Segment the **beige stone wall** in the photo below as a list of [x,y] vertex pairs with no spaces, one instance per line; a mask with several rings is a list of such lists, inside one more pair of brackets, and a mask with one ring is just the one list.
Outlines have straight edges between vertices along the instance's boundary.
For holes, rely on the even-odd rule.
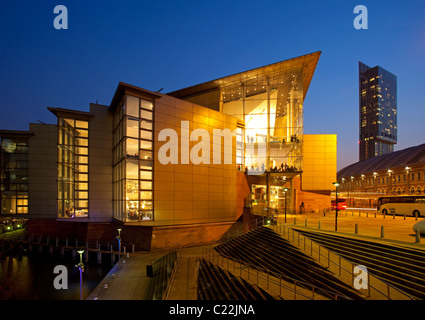
[[112,164],[113,160],[112,149],[112,113],[108,112],[108,107],[102,105],[90,104],[90,113],[94,116],[89,123],[89,217],[88,221],[95,222],[112,221],[112,197]]
[[29,140],[29,168],[28,172],[29,176],[29,197],[28,201],[29,209],[29,213],[28,217],[32,219],[49,218],[56,218],[58,205],[57,198],[57,133],[57,125],[37,124],[30,123],[29,130],[33,135]]
[[[213,136],[213,129],[223,129],[227,128],[232,131],[236,129],[236,118],[221,113],[195,104],[164,95],[155,102],[154,169],[154,221],[169,224],[178,224],[229,221],[235,220],[236,212],[236,147],[235,138],[233,138],[232,149],[232,164],[224,164],[224,142],[222,142],[221,150],[222,164],[212,164],[214,151]],[[199,128],[208,130],[210,136],[210,164],[194,164],[189,160],[189,164],[181,164],[181,121],[189,121],[189,134],[194,130]],[[167,142],[158,141],[158,133],[164,129],[174,129],[179,137],[179,164],[161,164],[158,159],[158,152],[161,146]],[[189,142],[188,153],[198,141]]]

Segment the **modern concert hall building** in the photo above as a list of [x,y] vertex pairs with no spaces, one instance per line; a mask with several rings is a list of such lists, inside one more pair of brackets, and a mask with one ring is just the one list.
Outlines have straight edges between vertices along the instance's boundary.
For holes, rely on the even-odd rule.
[[1,144],[0,160],[1,180],[1,217],[28,219],[28,233],[62,236],[75,236],[91,239],[102,239],[110,237],[119,225],[123,229],[122,237],[146,250],[168,246],[173,243],[184,245],[214,242],[226,235],[235,223],[253,215],[272,215],[301,214],[330,207],[333,184],[336,180],[336,134],[305,134],[303,125],[304,101],[320,56],[320,51],[163,94],[120,82],[109,105],[91,104],[87,112],[54,107],[46,108],[58,118],[55,124],[30,123],[28,131],[0,130]]

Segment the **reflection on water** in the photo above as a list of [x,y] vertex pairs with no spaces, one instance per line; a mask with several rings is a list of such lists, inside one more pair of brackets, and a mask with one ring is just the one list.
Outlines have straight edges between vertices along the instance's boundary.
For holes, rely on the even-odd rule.
[[[56,256],[44,255],[25,255],[5,258],[0,261],[0,299],[6,300],[79,300],[80,296],[80,283],[79,270],[74,266],[80,261],[74,261],[70,258],[63,258]],[[86,299],[107,274],[111,268],[110,262],[99,265],[94,261],[89,261],[88,263],[84,262],[85,268],[83,275],[83,299]],[[53,280],[59,275],[52,273],[56,265],[65,265],[68,271],[68,290],[56,290],[53,285]]]

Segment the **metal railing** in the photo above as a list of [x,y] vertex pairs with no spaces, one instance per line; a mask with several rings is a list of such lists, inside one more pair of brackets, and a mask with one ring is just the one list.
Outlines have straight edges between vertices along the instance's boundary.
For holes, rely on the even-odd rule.
[[168,300],[173,284],[177,270],[180,264],[181,260],[182,253],[182,249],[180,246],[178,251],[176,260],[173,267],[172,271],[169,278],[167,280],[167,285],[163,293],[162,294],[162,300]]
[[[78,248],[98,251],[119,252],[119,245],[118,241],[114,243],[113,241],[91,241],[75,238],[77,237],[53,237],[40,235],[28,234],[17,234],[9,236],[5,241],[18,241],[26,242],[33,245],[43,245],[57,247],[74,248]],[[136,252],[135,251],[135,245],[131,243],[121,243],[121,254],[124,255],[127,253],[127,248],[131,248],[132,253]]]
[[259,285],[270,292],[273,292],[280,297],[283,298],[293,297],[294,300],[322,300],[327,298],[323,296],[323,293],[327,293],[329,297],[334,297],[335,300],[344,299],[351,299],[349,298],[326,289],[321,288],[306,282],[299,280],[274,272],[262,267],[254,265],[245,261],[232,257],[226,257],[209,248],[203,248],[201,257],[215,264],[232,273],[250,281],[255,280],[255,284]]
[[[323,265],[326,265],[327,269],[335,274],[348,285],[353,286],[355,278],[357,277],[354,270],[357,265],[344,258],[296,231],[281,223],[272,226],[275,232],[276,232],[291,243]],[[380,279],[372,275],[368,271],[367,289],[356,289],[367,297],[383,297],[387,299],[408,299],[413,300],[413,298],[403,291]]]

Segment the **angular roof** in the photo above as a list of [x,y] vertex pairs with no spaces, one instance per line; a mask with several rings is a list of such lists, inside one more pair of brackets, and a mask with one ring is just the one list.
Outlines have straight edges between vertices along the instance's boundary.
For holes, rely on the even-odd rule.
[[303,89],[304,99],[311,81],[321,53],[321,51],[317,51],[309,54],[257,68],[210,81],[167,93],[167,95],[182,99],[202,93],[212,91],[224,86],[240,83],[258,78],[269,76],[283,72],[302,69],[303,85]]
[[409,166],[416,164],[420,164],[425,163],[425,143],[417,146],[411,147],[398,151],[367,159],[350,165],[340,170],[337,174],[338,178],[347,177],[379,171]]

